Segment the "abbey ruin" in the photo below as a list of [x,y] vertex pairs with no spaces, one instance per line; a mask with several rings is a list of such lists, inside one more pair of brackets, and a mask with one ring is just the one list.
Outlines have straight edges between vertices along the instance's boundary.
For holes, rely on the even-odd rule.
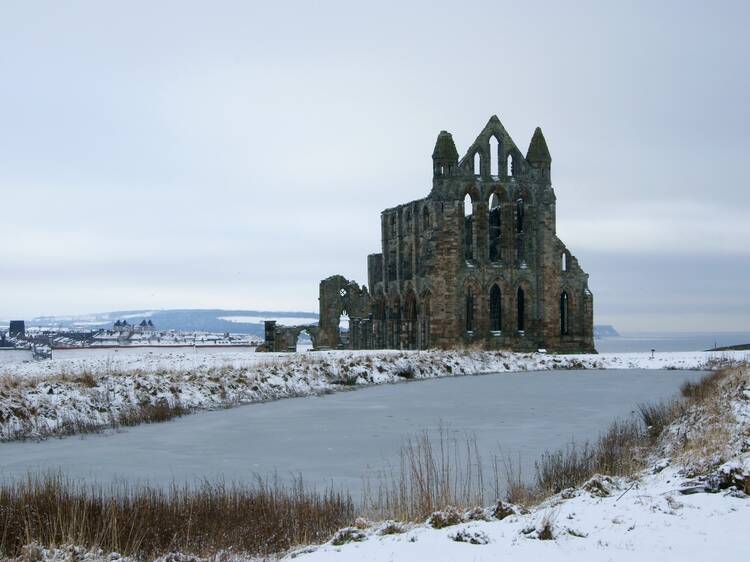
[[[441,131],[433,152],[433,186],[427,197],[384,210],[381,214],[382,252],[367,256],[369,289],[338,275],[320,281],[320,320],[318,326],[279,327],[267,322],[265,349],[283,351],[290,349],[302,329],[308,330],[317,349],[416,349],[474,346],[481,348],[526,351],[545,349],[552,352],[595,352],[593,340],[593,297],[588,287],[588,276],[556,234],[556,197],[551,184],[551,157],[541,129],[536,128],[525,158],[496,116],[492,117],[460,160],[451,133]],[[340,330],[339,321],[342,314],[349,315],[349,331]]]

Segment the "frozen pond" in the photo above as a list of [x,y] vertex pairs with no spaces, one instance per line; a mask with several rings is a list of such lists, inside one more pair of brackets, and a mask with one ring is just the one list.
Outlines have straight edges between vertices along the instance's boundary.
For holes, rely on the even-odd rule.
[[703,373],[692,371],[611,370],[607,371],[568,371],[500,374],[439,379],[373,387],[314,398],[298,398],[192,415],[166,423],[140,426],[113,434],[53,439],[39,443],[0,443],[0,478],[18,477],[41,470],[60,469],[68,475],[106,482],[117,478],[163,484],[224,477],[228,481],[250,481],[255,473],[302,474],[308,483],[344,486],[356,493],[361,487],[363,474],[383,468],[385,461],[396,462],[404,439],[426,428],[434,429],[441,424],[455,431],[474,433],[485,458],[502,447],[502,453],[520,459],[529,471],[535,459],[546,450],[596,437],[614,418],[631,416],[638,403],[674,396],[683,381],[698,379]]

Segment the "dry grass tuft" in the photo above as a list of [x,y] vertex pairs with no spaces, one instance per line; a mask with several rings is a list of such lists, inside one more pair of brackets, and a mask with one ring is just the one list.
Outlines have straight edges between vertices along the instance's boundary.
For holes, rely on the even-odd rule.
[[261,479],[252,487],[205,483],[194,489],[174,486],[167,490],[147,486],[132,488],[123,483],[107,488],[67,480],[58,474],[0,485],[0,557],[21,557],[23,546],[33,543],[52,546],[71,544],[134,556],[154,557],[171,552],[210,555],[222,551],[263,555],[284,551],[295,545],[324,542],[340,527],[352,523],[354,512],[351,499],[346,495],[329,491],[318,493],[306,490],[299,480],[288,486]]
[[467,507],[481,505],[486,500],[484,469],[475,438],[468,436],[459,437],[440,427],[436,440],[431,438],[427,430],[407,440],[400,452],[400,461],[398,469],[383,470],[377,476],[378,486],[374,491],[369,480],[365,481],[363,507],[369,516],[407,521],[424,520],[440,509],[453,505]]

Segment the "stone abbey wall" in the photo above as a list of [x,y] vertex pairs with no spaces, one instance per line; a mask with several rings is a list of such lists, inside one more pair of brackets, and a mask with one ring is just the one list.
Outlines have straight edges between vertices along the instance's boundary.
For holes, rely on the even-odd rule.
[[[313,339],[317,348],[406,349],[447,348],[468,345],[489,349],[537,350],[542,348],[556,352],[593,352],[593,297],[588,288],[588,276],[556,234],[556,197],[551,184],[551,158],[541,129],[535,131],[525,157],[496,116],[492,117],[461,160],[449,132],[440,132],[433,153],[433,187],[427,197],[384,210],[381,215],[381,253],[367,256],[369,289],[338,275],[320,282],[320,322]],[[350,317],[350,331],[339,330],[339,317],[344,312]]]

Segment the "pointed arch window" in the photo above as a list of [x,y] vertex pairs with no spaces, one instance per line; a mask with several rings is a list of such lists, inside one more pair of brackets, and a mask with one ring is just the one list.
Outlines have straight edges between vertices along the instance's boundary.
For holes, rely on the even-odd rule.
[[499,333],[502,329],[502,311],[501,292],[499,286],[494,283],[490,291],[490,323],[491,331]]
[[498,139],[493,135],[489,140],[490,168],[490,175],[495,177],[499,176],[500,160],[500,144]]
[[561,268],[563,272],[568,271],[568,257],[566,252],[562,252],[562,259]]
[[478,151],[474,154],[473,161],[473,172],[475,176],[480,176],[481,174],[481,156],[479,152]]
[[561,322],[560,331],[561,335],[569,335],[569,298],[567,292],[563,291],[560,297],[560,324]]
[[473,202],[471,197],[468,193],[464,199],[464,254],[465,260],[470,262],[474,260],[474,221]]
[[506,164],[507,176],[513,176],[514,174],[514,160],[512,154],[509,153],[506,160]]
[[524,332],[525,328],[525,292],[520,286],[517,290],[516,300],[517,310],[517,328],[518,332]]
[[495,193],[491,195],[489,203],[488,229],[489,243],[489,257],[491,262],[496,262],[501,260],[501,211],[500,200],[497,194]]
[[515,215],[516,223],[516,233],[523,233],[525,226],[525,203],[523,198],[518,198],[516,201]]

